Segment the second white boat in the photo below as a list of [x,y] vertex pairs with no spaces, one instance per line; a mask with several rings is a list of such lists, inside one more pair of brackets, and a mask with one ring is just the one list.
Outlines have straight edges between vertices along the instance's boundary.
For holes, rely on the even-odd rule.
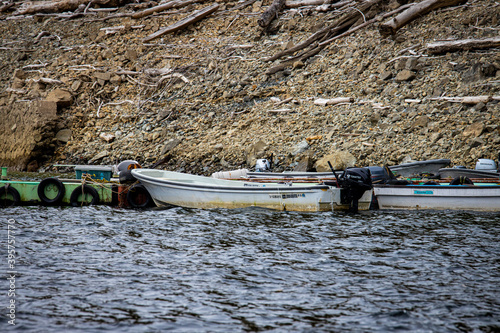
[[423,209],[446,210],[448,209],[455,210],[494,211],[500,211],[500,185],[487,184],[485,185],[401,185],[378,185],[374,186],[374,193],[380,209],[412,209],[416,210]]

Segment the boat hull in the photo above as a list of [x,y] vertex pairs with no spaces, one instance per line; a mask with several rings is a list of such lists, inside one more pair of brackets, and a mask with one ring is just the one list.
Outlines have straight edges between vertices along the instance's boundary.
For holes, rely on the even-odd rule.
[[[341,189],[325,185],[288,183],[287,184],[269,183],[262,184],[258,183],[217,179],[199,176],[182,174],[182,179],[178,179],[179,173],[158,170],[136,169],[131,172],[146,188],[157,205],[161,207],[172,206],[207,209],[220,208],[244,208],[253,206],[277,210],[296,211],[319,211],[348,210],[349,206],[341,203]],[[371,202],[371,191],[366,191],[359,201],[359,210],[368,210]]]
[[496,185],[473,186],[461,185],[433,185],[429,186],[421,185],[408,185],[404,186],[390,185],[378,185],[374,187],[374,193],[380,209],[410,209],[417,210],[421,209],[448,210],[446,209],[459,210],[488,211],[500,211],[500,186]]

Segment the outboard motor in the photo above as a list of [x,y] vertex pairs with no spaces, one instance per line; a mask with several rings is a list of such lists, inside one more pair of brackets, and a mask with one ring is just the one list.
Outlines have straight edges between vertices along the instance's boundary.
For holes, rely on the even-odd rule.
[[385,184],[390,179],[390,175],[388,173],[386,168],[378,166],[368,166],[370,167],[364,167],[370,171],[371,175],[372,184]]
[[372,189],[372,182],[371,173],[368,168],[347,168],[339,179],[339,184],[342,189],[341,194],[341,202],[344,204],[349,204],[349,212],[358,212],[358,203],[359,199],[363,196],[364,192]]
[[270,164],[269,160],[265,159],[259,159],[256,161],[255,170],[257,172],[262,172],[270,170]]
[[370,166],[364,168],[370,170],[371,176],[372,184],[379,184],[402,185],[406,185],[410,183],[406,180],[402,179],[398,179],[387,166],[382,167],[378,166]]
[[120,162],[116,167],[119,178],[119,181],[121,184],[134,182],[136,181],[135,177],[131,174],[131,170],[138,168],[141,168],[140,164],[136,161],[130,160],[127,160]]
[[491,171],[495,171],[497,170],[497,166],[495,161],[491,159],[479,159],[476,163],[475,170],[482,170]]

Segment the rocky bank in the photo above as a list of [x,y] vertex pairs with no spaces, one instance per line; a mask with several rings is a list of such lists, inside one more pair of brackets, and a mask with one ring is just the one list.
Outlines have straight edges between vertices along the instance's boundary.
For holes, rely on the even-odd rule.
[[[135,159],[143,165],[200,174],[243,167],[252,168],[256,158],[273,156],[275,170],[314,169],[316,161],[339,154],[351,154],[352,164],[359,166],[397,164],[407,160],[450,158],[453,164],[473,167],[478,158],[497,158],[500,147],[500,105],[498,100],[500,79],[500,52],[494,48],[435,54],[427,52],[427,44],[439,40],[499,37],[500,4],[492,0],[471,0],[464,5],[436,10],[403,27],[394,36],[382,37],[378,29],[381,20],[333,42],[316,56],[272,74],[265,73],[281,61],[267,62],[267,58],[306,39],[341,14],[337,11],[318,11],[316,6],[286,8],[275,22],[272,30],[264,32],[256,22],[271,2],[262,0],[236,10],[240,2],[220,1],[217,12],[181,30],[144,43],[145,37],[212,3],[201,2],[138,19],[120,15],[138,11],[156,4],[137,2],[108,11],[91,6],[79,17],[72,13],[17,16],[7,11],[0,18],[0,164],[23,170],[47,170],[53,164],[113,164],[126,159]],[[406,2],[387,1],[378,6],[378,12],[364,13],[365,20],[394,9]],[[443,97],[490,96],[484,102],[469,104]],[[346,98],[337,104],[336,98]]]

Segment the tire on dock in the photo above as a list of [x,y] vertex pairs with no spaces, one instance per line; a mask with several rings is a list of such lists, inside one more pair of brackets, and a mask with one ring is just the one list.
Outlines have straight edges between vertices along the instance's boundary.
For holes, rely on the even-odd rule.
[[[46,205],[55,205],[60,204],[65,194],[65,187],[63,183],[57,178],[46,178],[39,183],[37,190],[38,195],[42,203]],[[47,190],[51,191],[54,186],[57,190],[57,194],[52,198],[47,197]]]
[[11,207],[19,205],[21,200],[19,192],[9,184],[7,184],[2,188],[0,188],[0,207]]
[[135,184],[128,189],[127,196],[127,201],[130,206],[134,208],[145,208],[153,206],[154,204],[151,196],[145,187],[141,184]]
[[[87,185],[82,185],[84,186],[79,186],[75,188],[71,194],[70,199],[70,203],[73,207],[77,207],[87,205],[97,205],[99,202],[99,195],[96,189],[91,186]],[[92,199],[89,203],[85,200],[87,195],[91,195]],[[81,201],[78,200],[80,199]]]

